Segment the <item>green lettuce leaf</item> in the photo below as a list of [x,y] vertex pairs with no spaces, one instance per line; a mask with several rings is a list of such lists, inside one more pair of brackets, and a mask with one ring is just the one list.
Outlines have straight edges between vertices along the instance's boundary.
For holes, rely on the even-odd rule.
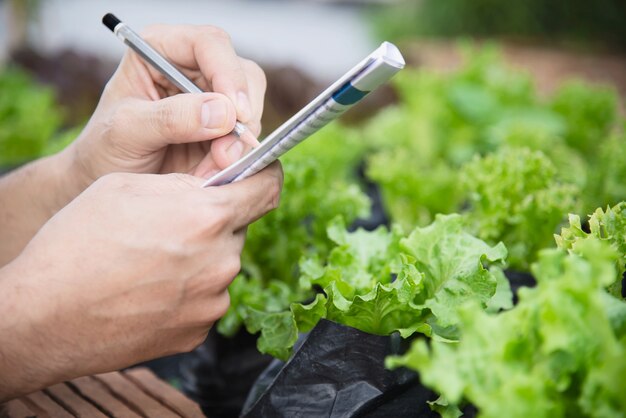
[[509,250],[509,263],[513,269],[527,271],[538,250],[551,246],[553,235],[564,218],[564,214],[575,210],[577,189],[573,185],[563,184],[558,180],[554,166],[543,153],[522,148],[509,148],[474,160],[465,166],[462,173],[463,183],[469,194],[471,206],[468,213],[468,219],[478,237],[488,242],[502,241]]
[[501,244],[491,246],[465,232],[463,218],[458,215],[440,216],[430,226],[415,229],[408,237],[404,237],[399,228],[347,231],[341,219],[337,219],[328,227],[328,235],[335,245],[326,258],[316,257],[303,258],[300,269],[302,275],[300,282],[303,288],[317,287],[323,290],[311,303],[292,303],[288,311],[263,313],[256,311],[249,315],[246,324],[250,332],[262,332],[258,347],[262,351],[284,359],[288,356],[295,341],[293,336],[311,329],[322,317],[372,334],[385,335],[397,332],[405,338],[417,332],[443,340],[458,338],[456,327],[458,317],[454,306],[473,300],[485,309],[496,311],[511,307],[511,293],[506,280],[498,268],[506,256],[506,248]]
[[401,241],[402,250],[414,257],[417,270],[423,272],[425,279],[424,291],[419,294],[418,306],[429,309],[436,319],[436,324],[443,328],[452,327],[457,322],[455,307],[468,300],[475,300],[484,305],[496,294],[497,279],[492,272],[484,267],[485,263],[503,262],[508,252],[502,242],[493,247],[466,232],[463,218],[458,215],[438,216],[434,223],[427,227],[417,228],[406,238]]
[[285,177],[280,207],[248,227],[246,244],[242,256],[242,272],[229,288],[231,296],[231,306],[226,315],[219,321],[217,328],[220,333],[231,336],[237,332],[251,314],[247,309],[255,309],[257,320],[260,312],[276,313],[288,309],[291,303],[303,301],[313,297],[314,293],[310,288],[302,289],[299,284],[299,259],[306,255],[326,256],[333,244],[326,234],[327,225],[337,216],[342,216],[348,223],[369,214],[370,201],[354,178],[365,147],[355,132],[334,122],[318,132],[281,159]]
[[621,279],[626,269],[626,202],[621,202],[613,207],[609,207],[605,210],[598,208],[594,213],[590,215],[588,221],[590,233],[583,231],[579,215],[569,215],[569,226],[562,228],[561,234],[554,236],[558,247],[562,248],[575,253],[580,253],[578,247],[587,240],[592,239],[599,239],[609,244],[614,251],[617,268],[615,279],[610,285],[610,289],[612,294],[617,297],[621,297],[622,284]]
[[624,338],[619,336],[614,325],[621,321],[612,321],[607,309],[607,298],[611,298],[611,304],[620,304],[621,308],[613,311],[622,311],[624,303],[607,294],[603,287],[615,280],[614,252],[607,244],[590,238],[580,245],[581,256],[557,250],[543,250],[532,270],[538,282],[537,288],[521,290],[519,304],[512,309],[496,314],[489,314],[473,301],[458,308],[461,341],[453,344],[432,341],[430,346],[423,340],[417,340],[405,356],[387,358],[388,367],[405,366],[419,371],[422,382],[438,391],[452,406],[468,400],[477,407],[481,418],[502,417],[623,417],[626,382],[622,374],[626,365],[626,347]]

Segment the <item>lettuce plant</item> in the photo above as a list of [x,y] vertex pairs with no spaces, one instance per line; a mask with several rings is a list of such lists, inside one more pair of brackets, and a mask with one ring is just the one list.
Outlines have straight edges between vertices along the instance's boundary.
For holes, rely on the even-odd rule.
[[615,281],[614,249],[593,237],[580,243],[578,249],[581,255],[567,253],[561,250],[544,250],[532,270],[538,282],[537,288],[525,288],[520,291],[518,304],[512,309],[495,315],[487,313],[474,303],[462,305],[458,310],[461,339],[455,345],[432,340],[430,346],[423,340],[417,340],[405,356],[388,358],[387,363],[390,367],[406,366],[419,371],[422,382],[438,391],[443,397],[433,403],[433,408],[449,417],[461,415],[456,406],[466,401],[476,405],[480,418],[501,417],[621,417],[626,409],[626,401],[623,394],[626,389],[626,325],[626,304],[607,293],[604,289]]
[[458,215],[439,216],[430,226],[415,229],[410,235],[404,236],[397,227],[388,230],[383,227],[371,232],[360,230],[348,233],[342,221],[337,220],[328,227],[328,235],[335,245],[327,257],[314,256],[302,258],[300,283],[304,289],[315,287],[323,290],[309,303],[292,303],[289,308],[279,312],[273,312],[262,309],[251,309],[245,322],[249,332],[261,332],[258,344],[259,350],[284,359],[288,357],[299,332],[309,331],[320,319],[324,318],[374,334],[385,335],[398,332],[406,338],[416,332],[443,340],[455,340],[458,336],[456,325],[458,320],[455,306],[468,301],[474,301],[485,309],[496,310],[512,306],[510,290],[498,267],[503,263],[506,253],[504,245],[491,246],[466,232],[463,218]]
[[510,252],[509,261],[512,268],[525,271],[533,260],[538,250],[552,246],[552,238],[565,214],[576,210],[576,187],[561,183],[558,179],[555,167],[543,153],[522,148],[505,148],[500,151],[474,160],[463,167],[461,174],[463,185],[468,192],[469,202],[468,218],[477,235],[488,242],[504,242]]
[[622,278],[626,270],[626,202],[621,202],[613,207],[609,207],[605,210],[598,208],[594,213],[590,215],[588,220],[589,232],[584,231],[581,225],[581,221],[578,215],[571,214],[569,217],[569,226],[562,228],[560,235],[555,235],[557,246],[574,253],[581,253],[580,247],[583,243],[589,240],[598,239],[609,244],[614,250],[616,267],[616,277],[614,282],[610,288],[611,293],[618,298],[622,298]]
[[[465,63],[456,71],[446,74],[425,70],[404,70],[393,80],[400,102],[374,117],[360,129],[370,150],[367,156],[367,176],[381,187],[385,207],[392,219],[407,229],[431,222],[437,213],[452,213],[464,210],[468,201],[467,188],[459,187],[462,181],[460,168],[479,156],[485,157],[504,148],[525,148],[542,152],[548,161],[550,176],[565,184],[572,184],[576,189],[556,191],[558,196],[546,198],[554,204],[562,197],[561,214],[571,210],[585,213],[601,205],[614,204],[622,200],[626,191],[622,180],[626,165],[626,142],[623,137],[623,118],[618,117],[617,94],[610,89],[574,81],[566,83],[548,98],[542,98],[535,92],[532,81],[527,74],[507,68],[492,47],[479,50],[465,48]],[[527,270],[537,249],[549,243],[554,221],[544,228],[541,222],[543,215],[536,219],[534,209],[528,212],[518,212],[512,222],[534,226],[523,236],[515,236],[504,240],[511,253],[510,261],[516,268]],[[577,198],[577,206],[568,205],[573,197]],[[498,218],[507,217],[507,213],[499,213]],[[535,238],[532,229],[540,228]],[[545,206],[536,210],[550,210]]]
[[280,207],[248,227],[247,241],[242,256],[242,272],[230,286],[231,306],[225,317],[218,323],[218,331],[225,335],[234,335],[253,310],[280,311],[289,307],[290,303],[304,300],[312,295],[311,290],[303,291],[298,286],[298,263],[301,257],[313,252],[322,255],[327,253],[331,245],[326,235],[327,224],[336,216],[341,215],[350,223],[358,218],[368,216],[370,202],[355,178],[358,164],[362,158],[363,146],[357,133],[336,123],[328,126],[287,154],[282,160],[285,177]]

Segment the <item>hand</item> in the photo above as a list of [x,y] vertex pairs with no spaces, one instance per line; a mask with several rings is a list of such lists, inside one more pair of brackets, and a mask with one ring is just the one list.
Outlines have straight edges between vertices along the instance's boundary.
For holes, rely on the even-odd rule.
[[113,174],[100,179],[45,224],[20,255],[0,272],[0,292],[3,296],[0,314],[0,400],[78,376],[114,370],[156,357],[191,350],[203,341],[213,323],[226,312],[229,305],[228,286],[239,270],[246,226],[277,206],[282,182],[282,171],[276,162],[258,174],[240,182],[219,187],[200,188],[203,179],[181,174],[165,176],[128,174]]
[[[79,171],[78,176],[85,185],[110,172],[162,173],[182,172],[205,178],[224,168],[242,156],[247,146],[233,135],[226,135],[234,129],[236,118],[246,125],[256,137],[259,133],[266,84],[264,73],[255,63],[237,56],[226,33],[219,29],[208,26],[171,26],[161,25],[150,27],[143,35],[146,41],[175,65],[202,89],[214,93],[194,94],[183,94],[160,73],[129,49],[116,72],[105,88],[98,107],[77,141],[67,150]],[[248,147],[259,143],[254,139],[248,138]]]

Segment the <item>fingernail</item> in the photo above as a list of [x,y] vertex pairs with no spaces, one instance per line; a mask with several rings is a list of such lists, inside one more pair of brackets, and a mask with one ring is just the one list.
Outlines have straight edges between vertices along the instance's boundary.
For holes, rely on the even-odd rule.
[[237,97],[237,102],[238,112],[240,116],[240,120],[244,122],[248,121],[252,116],[252,110],[250,102],[247,95],[243,92],[238,92]]
[[238,159],[242,156],[244,148],[244,144],[240,141],[236,140],[227,148],[226,152],[229,158],[233,160],[237,160]]
[[228,114],[228,109],[227,105],[223,100],[215,99],[203,103],[201,112],[201,121],[203,126],[207,128],[220,128],[225,126]]

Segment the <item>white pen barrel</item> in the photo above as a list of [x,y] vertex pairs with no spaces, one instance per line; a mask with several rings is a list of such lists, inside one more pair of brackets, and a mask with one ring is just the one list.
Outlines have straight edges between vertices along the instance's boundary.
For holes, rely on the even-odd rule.
[[171,82],[182,91],[188,93],[202,93],[203,91],[190,80],[174,66],[148,44],[135,32],[123,23],[119,23],[115,28],[114,33],[127,45],[164,75]]

